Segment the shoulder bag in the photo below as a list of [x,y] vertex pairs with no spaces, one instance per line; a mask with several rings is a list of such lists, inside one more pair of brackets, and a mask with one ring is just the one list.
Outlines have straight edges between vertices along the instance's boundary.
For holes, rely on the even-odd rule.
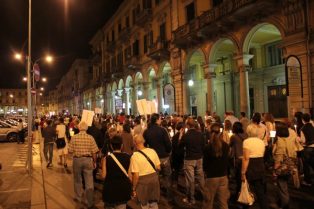
[[290,176],[297,172],[298,171],[297,166],[297,159],[295,158],[289,157],[287,147],[287,143],[285,138],[286,150],[286,154],[283,158],[283,160],[280,165],[276,170],[275,168],[275,174],[278,176],[282,176],[282,177],[286,176]]
[[125,174],[128,179],[129,177],[129,176],[125,169],[121,164],[117,158],[116,158],[114,154],[110,154],[109,156],[111,156],[111,157],[119,167],[124,174]]
[[56,143],[57,149],[61,149],[65,147],[66,145],[65,138],[57,138],[55,142]]
[[155,171],[157,171],[155,166],[153,162],[151,160],[145,153],[140,150],[137,151],[142,154],[148,161],[151,165]]

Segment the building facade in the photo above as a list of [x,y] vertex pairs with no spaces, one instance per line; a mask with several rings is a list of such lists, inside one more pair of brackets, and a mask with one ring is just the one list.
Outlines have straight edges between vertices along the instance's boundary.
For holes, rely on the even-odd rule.
[[314,58],[313,54],[314,2],[307,0],[177,0],[129,0],[122,3],[117,11],[105,25],[97,33],[90,42],[94,54],[91,63],[93,76],[83,94],[83,108],[93,109],[100,106],[104,112],[115,113],[124,112],[128,114],[137,114],[136,100],[143,99],[154,101],[159,112],[183,114],[203,115],[207,109],[223,117],[225,111],[233,110],[237,115],[243,111],[250,115],[254,112],[270,112],[277,118],[290,117],[297,111],[311,112],[313,105],[313,70]]
[[27,113],[27,93],[26,89],[0,89],[0,115],[26,115]]

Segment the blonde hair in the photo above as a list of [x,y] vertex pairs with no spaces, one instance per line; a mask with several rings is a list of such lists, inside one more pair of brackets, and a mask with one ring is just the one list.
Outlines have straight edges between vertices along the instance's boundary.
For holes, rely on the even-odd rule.
[[110,127],[108,131],[109,137],[111,138],[115,135],[117,134],[117,129],[114,127]]

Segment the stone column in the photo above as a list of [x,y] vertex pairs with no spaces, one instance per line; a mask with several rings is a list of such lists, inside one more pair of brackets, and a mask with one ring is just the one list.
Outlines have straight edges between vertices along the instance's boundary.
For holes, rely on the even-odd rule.
[[183,109],[183,113],[181,114],[186,114],[190,113],[190,110],[188,110],[188,106],[189,98],[187,98],[187,94],[188,84],[187,86],[188,79],[184,77],[187,77],[183,75],[182,76],[182,98],[183,106],[182,104]]
[[162,84],[162,79],[158,78],[157,83],[157,97],[158,107],[157,111],[158,113],[162,111],[162,100],[163,92],[162,94],[163,89]]
[[133,96],[132,101],[132,105],[133,115],[136,115],[138,111],[137,110],[136,102],[137,98],[137,87],[138,89],[137,85],[134,85],[134,88],[132,90],[132,98]]
[[234,58],[237,62],[238,70],[239,74],[240,90],[240,110],[241,112],[245,112],[249,117],[250,113],[249,94],[248,69],[249,70],[250,69],[249,62],[250,59],[253,58],[254,55],[247,54],[244,54],[237,56]]
[[111,93],[112,101],[112,112],[110,113],[115,114],[116,112],[115,105],[115,101],[116,91],[112,91]]
[[148,93],[149,88],[149,84],[151,83],[148,82],[143,82],[142,86],[143,84],[143,98],[147,100],[148,100],[148,96],[149,92]]
[[207,81],[207,110],[211,112],[211,113],[216,111],[214,107],[214,80],[213,80],[216,76],[215,71],[215,67],[218,65],[216,64],[205,64],[202,66],[204,70],[204,74]]
[[128,116],[130,114],[129,109],[130,92],[131,88],[127,87],[125,89],[124,87],[125,97],[125,101],[126,99],[125,104],[125,108],[126,110],[125,112]]

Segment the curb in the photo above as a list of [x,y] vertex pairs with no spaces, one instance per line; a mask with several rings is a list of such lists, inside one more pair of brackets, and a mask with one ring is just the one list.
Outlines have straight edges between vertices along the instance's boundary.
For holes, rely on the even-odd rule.
[[42,209],[47,208],[45,197],[44,184],[41,156],[41,148],[40,144],[33,144],[33,168],[31,176],[31,209]]

